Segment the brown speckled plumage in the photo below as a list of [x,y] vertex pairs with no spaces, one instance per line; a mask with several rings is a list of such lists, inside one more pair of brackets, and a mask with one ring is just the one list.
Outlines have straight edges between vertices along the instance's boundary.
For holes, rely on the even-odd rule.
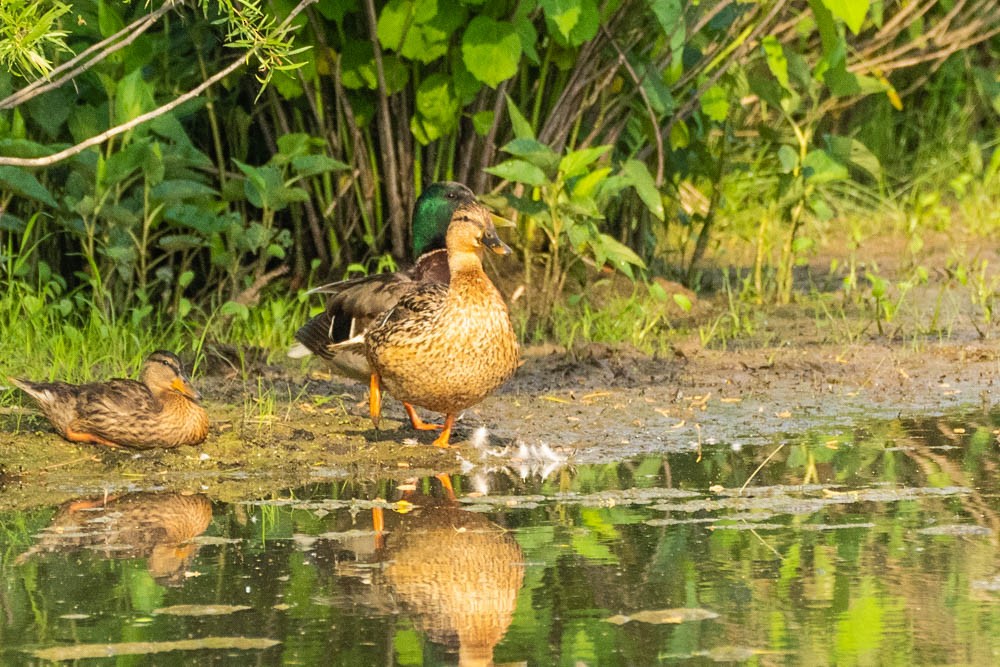
[[412,617],[414,624],[433,641],[459,651],[459,665],[492,664],[493,650],[505,634],[512,621],[524,575],[523,554],[512,534],[493,523],[485,516],[420,495],[414,495],[407,498],[417,508],[411,513],[401,516],[386,536],[382,553],[387,561],[382,574],[391,587],[392,595]]
[[460,183],[446,181],[430,184],[415,203],[412,219],[412,266],[393,273],[376,274],[322,286],[311,291],[330,294],[324,311],[310,320],[296,332],[295,337],[299,344],[290,351],[290,357],[301,357],[310,352],[322,358],[336,374],[367,382],[371,373],[362,346],[343,344],[360,334],[379,316],[396,305],[401,296],[412,290],[416,285],[428,283],[447,283],[449,279],[448,259],[445,249],[445,236],[453,213],[459,206],[476,201],[473,192]]
[[401,297],[397,305],[364,333],[366,357],[373,370],[373,419],[378,417],[378,391],[381,386],[398,400],[447,415],[444,430],[436,445],[446,446],[451,423],[457,413],[481,401],[513,375],[518,363],[518,345],[507,307],[502,296],[483,271],[481,256],[484,245],[502,255],[511,252],[498,238],[489,212],[479,204],[472,203],[459,208],[454,215],[446,238],[451,278],[448,285],[421,284]]
[[212,504],[205,495],[169,493],[140,493],[114,497],[76,500],[62,506],[50,524],[36,536],[36,545],[15,560],[15,565],[21,564],[41,553],[71,552],[88,549],[110,558],[146,558],[148,568],[153,577],[165,583],[181,583],[184,571],[198,549],[190,541],[205,531],[212,520]]
[[307,349],[321,358],[338,374],[361,381],[368,381],[371,371],[361,346],[337,345],[364,332],[376,318],[395,306],[401,297],[421,284],[447,284],[449,277],[446,249],[439,249],[421,255],[413,266],[406,270],[393,273],[375,274],[326,286],[322,289],[331,295],[324,312],[311,319],[296,332],[295,336]]
[[141,381],[114,379],[107,382],[76,385],[61,382],[41,383],[11,378],[12,382],[35,400],[44,414],[63,437],[74,442],[89,442],[110,446],[122,446],[140,449],[163,448],[198,444],[206,438],[209,423],[207,413],[198,403],[200,396],[190,383],[176,354],[158,350],[148,357],[142,368]]

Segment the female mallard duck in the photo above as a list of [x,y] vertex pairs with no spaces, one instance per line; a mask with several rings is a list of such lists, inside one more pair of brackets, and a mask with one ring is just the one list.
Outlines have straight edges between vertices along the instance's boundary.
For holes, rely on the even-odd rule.
[[518,344],[504,299],[483,271],[482,252],[484,246],[499,254],[510,254],[511,249],[498,238],[489,210],[473,201],[458,207],[447,230],[446,243],[450,280],[448,284],[430,283],[419,284],[401,297],[396,305],[363,333],[365,354],[372,371],[370,383],[370,412],[376,428],[381,414],[381,387],[405,404],[420,406],[447,415],[443,426],[423,424],[408,408],[415,429],[443,429],[433,444],[446,448],[456,414],[482,400],[510,378],[518,365]]
[[140,449],[163,448],[198,444],[204,440],[208,431],[208,414],[198,403],[200,395],[192,386],[177,356],[167,351],[155,351],[143,364],[140,382],[127,379],[114,379],[107,382],[74,385],[62,382],[40,383],[11,378],[12,382],[36,401],[44,414],[63,437],[74,442],[87,442],[114,447],[122,446]]
[[323,359],[334,373],[361,381],[368,381],[371,371],[360,347],[336,347],[359,334],[377,317],[396,305],[401,295],[417,284],[428,282],[447,283],[449,279],[445,235],[453,213],[461,205],[476,201],[473,192],[464,185],[456,182],[436,182],[427,187],[415,203],[412,221],[412,248],[414,264],[406,270],[393,273],[375,274],[319,287],[311,291],[332,294],[324,312],[311,319],[296,332],[295,337],[299,342],[288,354],[295,359],[314,353]]

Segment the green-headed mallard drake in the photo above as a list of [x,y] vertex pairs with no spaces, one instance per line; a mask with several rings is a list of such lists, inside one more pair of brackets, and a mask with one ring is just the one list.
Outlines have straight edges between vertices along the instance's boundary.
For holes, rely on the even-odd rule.
[[206,438],[209,423],[206,411],[199,405],[200,395],[192,386],[177,355],[167,351],[156,351],[147,358],[142,367],[140,380],[114,379],[107,382],[76,385],[60,382],[43,383],[10,378],[13,383],[33,398],[61,436],[73,442],[87,442],[114,447],[122,446],[140,449],[163,448],[198,444]]
[[412,221],[412,249],[414,264],[409,268],[393,273],[375,274],[319,287],[311,291],[331,294],[325,311],[310,320],[296,332],[295,337],[299,342],[288,354],[295,359],[314,353],[323,359],[336,374],[367,382],[372,371],[359,347],[336,347],[340,344],[358,335],[377,317],[397,304],[401,295],[421,283],[447,283],[449,278],[445,236],[454,211],[461,205],[476,201],[473,192],[463,184],[455,182],[437,182],[428,186],[415,203]]
[[450,279],[448,284],[422,283],[401,296],[397,304],[363,333],[365,354],[372,371],[370,383],[370,411],[377,428],[380,415],[382,388],[405,404],[418,406],[447,415],[443,426],[423,424],[408,407],[415,428],[443,429],[434,444],[441,447],[447,446],[454,419],[459,412],[481,401],[512,376],[518,364],[518,344],[505,301],[483,270],[482,251],[485,246],[498,254],[508,254],[512,251],[497,235],[490,212],[479,203],[471,202],[458,207],[447,230],[446,242]]

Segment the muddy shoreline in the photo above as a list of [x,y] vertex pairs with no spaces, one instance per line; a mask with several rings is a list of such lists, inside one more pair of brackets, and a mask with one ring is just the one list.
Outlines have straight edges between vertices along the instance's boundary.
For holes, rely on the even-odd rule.
[[754,447],[780,441],[782,434],[800,433],[813,428],[847,426],[855,419],[986,411],[997,401],[1000,355],[992,341],[965,341],[909,345],[882,341],[851,345],[806,344],[736,350],[712,350],[694,343],[678,346],[669,358],[655,358],[622,346],[588,345],[569,352],[549,345],[526,348],[516,377],[496,395],[466,413],[456,429],[453,449],[439,450],[429,444],[434,435],[411,430],[399,405],[390,400],[381,430],[376,431],[367,416],[364,387],[314,370],[304,377],[297,371],[274,366],[260,370],[265,381],[247,387],[235,378],[208,376],[198,381],[213,419],[211,436],[201,446],[149,452],[116,451],[64,442],[33,409],[17,410],[5,415],[0,454],[0,508],[9,509],[49,505],[84,495],[155,490],[196,491],[227,501],[264,497],[278,490],[335,480],[397,479],[515,462],[539,446],[569,464],[613,462],[644,454],[682,452],[717,443]]

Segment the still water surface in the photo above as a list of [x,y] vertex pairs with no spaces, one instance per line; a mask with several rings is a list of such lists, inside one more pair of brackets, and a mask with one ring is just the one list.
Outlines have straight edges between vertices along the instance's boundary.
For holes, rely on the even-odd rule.
[[[205,494],[158,491],[91,497],[26,513],[0,512],[0,665],[47,664],[47,660],[119,655],[82,664],[437,665],[441,664],[620,665],[733,663],[752,664],[996,664],[1000,659],[1000,589],[997,415],[976,414],[940,419],[898,420],[781,436],[767,446],[742,448],[721,442],[694,451],[600,465],[564,466],[545,475],[498,470],[411,480],[337,480],[225,504]],[[745,490],[740,486],[773,453]]]

